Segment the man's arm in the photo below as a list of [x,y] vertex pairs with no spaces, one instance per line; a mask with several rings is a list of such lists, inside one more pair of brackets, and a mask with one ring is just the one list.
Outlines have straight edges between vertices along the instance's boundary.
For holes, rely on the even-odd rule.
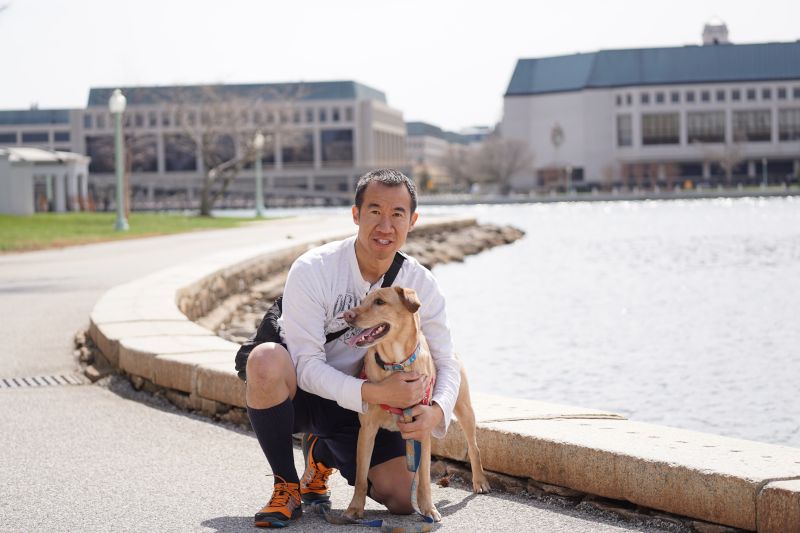
[[296,367],[298,387],[327,399],[333,400],[343,407],[358,412],[363,412],[365,408],[361,398],[361,388],[363,380],[348,375],[327,364],[326,354],[324,349],[325,337],[324,325],[326,318],[325,296],[322,287],[322,278],[307,264],[295,263],[289,273],[284,290],[282,322],[286,342]]

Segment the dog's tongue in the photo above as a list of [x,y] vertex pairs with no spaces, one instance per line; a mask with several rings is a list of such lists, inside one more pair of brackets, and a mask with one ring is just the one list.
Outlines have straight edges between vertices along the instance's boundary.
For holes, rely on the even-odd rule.
[[354,334],[347,340],[347,344],[352,347],[357,347],[358,343],[365,341],[365,339],[371,335],[374,331],[380,327],[380,325],[367,329],[363,329],[355,327],[352,328]]

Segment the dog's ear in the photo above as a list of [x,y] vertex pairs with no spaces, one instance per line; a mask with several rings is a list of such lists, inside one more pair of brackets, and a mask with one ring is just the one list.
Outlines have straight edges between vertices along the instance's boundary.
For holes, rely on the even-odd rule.
[[406,308],[409,312],[413,313],[417,311],[421,305],[416,293],[413,289],[396,287],[395,289],[399,296],[401,301]]

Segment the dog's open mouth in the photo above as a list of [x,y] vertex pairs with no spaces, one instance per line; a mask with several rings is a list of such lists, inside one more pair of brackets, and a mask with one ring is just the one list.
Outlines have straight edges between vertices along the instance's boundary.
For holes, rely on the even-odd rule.
[[374,327],[358,331],[358,332],[347,341],[350,346],[363,347],[371,345],[387,334],[390,328],[389,324],[385,323],[382,323]]

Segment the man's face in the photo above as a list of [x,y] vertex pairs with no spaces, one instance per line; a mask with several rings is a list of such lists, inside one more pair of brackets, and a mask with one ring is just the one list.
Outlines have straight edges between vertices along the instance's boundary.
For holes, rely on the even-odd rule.
[[408,232],[413,226],[417,219],[417,213],[411,213],[411,195],[405,186],[388,186],[381,183],[370,183],[364,191],[363,201],[360,210],[355,206],[352,207],[353,220],[359,227],[357,240],[361,249],[379,260],[391,257],[404,245]]

